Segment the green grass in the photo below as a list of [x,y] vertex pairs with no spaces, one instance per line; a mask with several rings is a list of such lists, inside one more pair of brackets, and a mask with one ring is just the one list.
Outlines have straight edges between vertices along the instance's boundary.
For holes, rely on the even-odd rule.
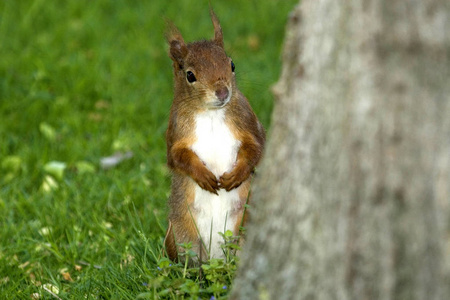
[[[172,72],[164,37],[165,17],[172,19],[188,41],[212,37],[213,31],[208,12],[208,1],[111,1],[101,0],[43,1],[7,1],[0,1],[0,299],[31,299],[32,295],[41,299],[58,299],[43,288],[57,287],[60,299],[106,299],[207,298],[226,298],[236,265],[234,261],[229,262],[213,261],[204,267],[205,275],[199,279],[197,269],[186,269],[181,265],[172,264],[160,256],[167,219],[167,201],[170,190],[170,177],[166,165],[164,136],[172,97]],[[265,126],[269,126],[272,101],[270,86],[277,80],[280,70],[280,54],[287,15],[297,1],[292,0],[240,1],[213,1],[215,10],[221,21],[227,50],[235,62],[239,85]],[[133,151],[133,157],[108,170],[99,167],[100,158],[119,152]]]

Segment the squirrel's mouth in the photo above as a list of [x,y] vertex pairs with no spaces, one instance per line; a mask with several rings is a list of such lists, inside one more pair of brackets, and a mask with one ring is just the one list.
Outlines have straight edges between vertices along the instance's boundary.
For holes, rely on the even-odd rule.
[[219,109],[224,107],[228,104],[231,99],[231,97],[228,98],[224,101],[218,101],[210,102],[208,106],[210,107],[208,108],[215,109]]

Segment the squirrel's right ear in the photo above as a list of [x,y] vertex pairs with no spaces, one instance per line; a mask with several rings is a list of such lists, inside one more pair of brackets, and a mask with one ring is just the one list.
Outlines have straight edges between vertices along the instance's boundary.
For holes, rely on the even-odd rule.
[[168,21],[168,28],[166,38],[169,44],[170,48],[169,53],[169,57],[176,63],[177,63],[180,69],[183,69],[184,65],[184,60],[187,55],[188,51],[187,47],[181,34],[172,22]]

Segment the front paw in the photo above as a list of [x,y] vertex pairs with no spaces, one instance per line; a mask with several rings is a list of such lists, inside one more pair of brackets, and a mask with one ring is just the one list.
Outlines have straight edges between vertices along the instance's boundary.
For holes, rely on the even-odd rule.
[[219,178],[220,188],[224,188],[227,192],[238,187],[249,177],[251,173],[251,169],[247,166],[241,166],[237,165],[231,172],[225,173]]
[[220,187],[218,181],[216,177],[212,172],[205,168],[205,170],[194,172],[191,177],[192,177],[197,184],[203,189],[208,191],[214,194],[218,195],[218,191]]

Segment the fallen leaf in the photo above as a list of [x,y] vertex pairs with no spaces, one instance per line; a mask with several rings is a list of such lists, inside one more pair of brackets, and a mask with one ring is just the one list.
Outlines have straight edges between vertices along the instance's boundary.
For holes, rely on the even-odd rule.
[[60,180],[63,178],[64,172],[67,166],[66,163],[57,161],[51,161],[44,165],[44,171],[51,175]]
[[23,263],[18,266],[18,268],[23,269],[29,265],[31,263],[28,261],[24,263]]
[[49,175],[45,176],[45,177],[41,186],[42,191],[47,192],[49,192],[58,189],[59,185],[55,179],[51,176]]
[[95,121],[98,122],[102,120],[103,119],[103,115],[99,113],[91,112],[93,113],[89,113],[88,116],[89,120]]
[[77,172],[82,175],[83,174],[91,173],[95,173],[96,169],[94,165],[92,163],[85,161],[78,161],[80,162],[76,162],[75,165]]
[[133,157],[133,152],[129,151],[125,153],[119,152],[115,153],[113,156],[105,157],[101,158],[100,163],[102,169],[109,169],[114,167],[123,161],[127,159],[129,159]]
[[7,156],[2,160],[1,167],[4,169],[9,170],[15,173],[19,171],[21,167],[22,163],[22,159],[18,156]]
[[101,109],[108,109],[110,107],[110,103],[105,100],[100,100],[95,103],[95,108],[100,110]]
[[41,122],[39,126],[39,129],[41,133],[46,139],[50,141],[54,141],[56,138],[56,131],[52,126],[45,122]]
[[72,280],[71,276],[69,272],[63,272],[62,275],[64,279],[64,280],[68,281],[73,282],[73,278]]
[[42,287],[42,288],[53,296],[58,299],[61,299],[56,295],[59,294],[59,288],[54,285],[50,284],[44,284]]
[[34,285],[38,287],[42,285],[41,281],[37,281],[36,278],[36,276],[32,273],[30,273],[30,279],[33,284]]
[[38,293],[35,293],[31,294],[31,299],[40,299],[40,294]]
[[5,278],[1,278],[0,281],[0,285],[2,285],[7,283],[11,280],[10,279],[9,277],[3,277]]
[[259,49],[260,45],[260,40],[258,36],[256,35],[250,35],[248,38],[247,43],[248,41],[248,45],[251,50],[255,50]]

